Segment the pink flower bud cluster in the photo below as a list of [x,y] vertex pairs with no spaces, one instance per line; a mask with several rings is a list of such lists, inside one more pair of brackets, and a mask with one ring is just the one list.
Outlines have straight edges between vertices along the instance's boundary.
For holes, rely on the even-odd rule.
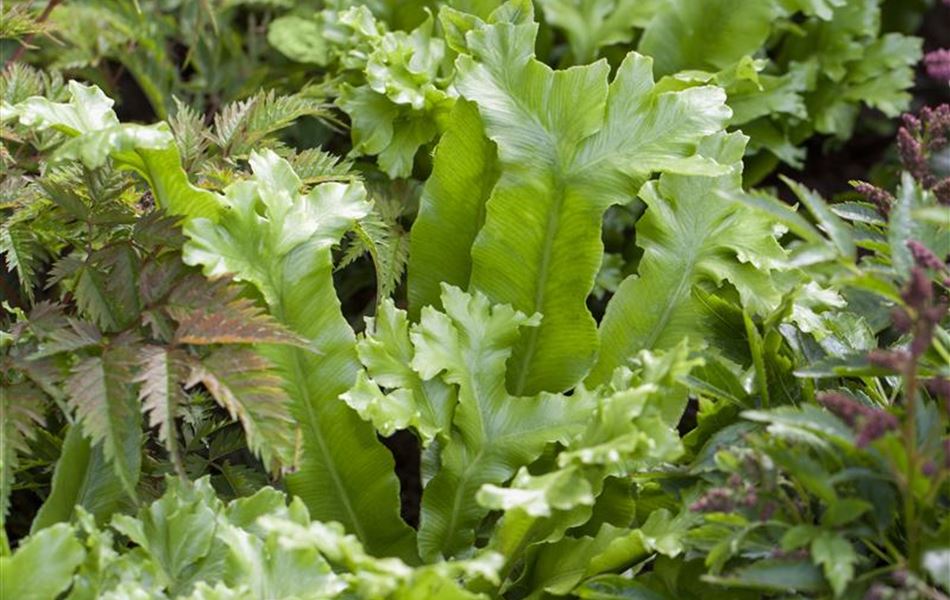
[[930,165],[930,157],[947,146],[950,135],[950,105],[944,104],[934,108],[926,107],[921,110],[918,116],[907,114],[903,116],[903,125],[897,134],[897,145],[902,164],[907,171],[926,188],[932,190],[941,203],[950,205],[950,178],[938,179]]
[[932,78],[939,81],[950,83],[950,49],[940,49],[929,53],[924,56],[924,64],[928,75]]
[[899,429],[899,421],[895,416],[883,409],[865,405],[850,397],[840,393],[829,392],[819,395],[819,402],[853,429],[857,434],[856,445],[862,449],[888,432]]
[[894,201],[893,195],[879,187],[864,181],[851,182],[855,190],[869,201],[874,204],[880,214],[886,216],[889,214],[891,206]]
[[[759,497],[754,485],[748,482],[744,482],[739,474],[734,474],[729,477],[726,487],[715,487],[710,489],[689,507],[691,511],[704,513],[721,512],[729,513],[741,508],[752,509],[757,507],[759,503]],[[769,502],[762,508],[760,520],[768,520],[774,511],[774,505]]]

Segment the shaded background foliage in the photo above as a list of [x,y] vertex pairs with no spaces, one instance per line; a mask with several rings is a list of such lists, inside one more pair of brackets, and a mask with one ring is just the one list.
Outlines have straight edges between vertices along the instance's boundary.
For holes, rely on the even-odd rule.
[[[322,594],[407,597],[443,586],[464,599],[480,592],[511,597],[772,597],[785,587],[804,597],[942,597],[947,473],[946,265],[947,111],[948,87],[919,56],[950,46],[950,5],[931,2],[822,0],[708,4],[736,29],[684,36],[706,17],[691,0],[548,0],[506,4],[490,0],[348,2],[69,0],[4,4],[0,29],[4,115],[0,283],[5,303],[4,395],[4,553],[26,537],[62,551],[75,595],[113,588],[121,561],[100,569],[78,566],[74,532],[92,548],[128,550],[156,594],[214,597],[211,586],[261,590],[282,579],[277,569],[252,582],[240,561],[267,563],[290,545]],[[552,241],[555,275],[535,273],[531,236],[513,236],[510,224],[555,213],[560,191],[557,180],[590,203],[559,219],[583,233]],[[192,519],[218,523],[192,547],[196,572],[168,558],[159,533]],[[636,146],[653,132],[623,114],[655,111],[659,92],[668,92],[656,130],[664,145]],[[608,83],[634,110],[599,117]],[[547,86],[550,99],[509,87],[509,74]],[[539,209],[534,216],[512,201],[528,188]],[[497,99],[511,100],[525,118],[512,121]],[[256,550],[229,556],[224,546],[240,541]],[[300,497],[290,507],[268,484]],[[568,159],[552,148],[586,148]],[[374,566],[373,554],[403,560]],[[525,152],[525,138],[550,141]],[[322,523],[338,520],[354,538]],[[498,277],[517,271],[518,286]],[[516,51],[534,48],[538,62]]]

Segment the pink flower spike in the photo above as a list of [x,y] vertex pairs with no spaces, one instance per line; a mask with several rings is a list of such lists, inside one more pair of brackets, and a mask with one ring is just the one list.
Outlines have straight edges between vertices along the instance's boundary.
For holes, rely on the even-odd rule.
[[933,79],[950,83],[950,49],[941,49],[926,54],[924,58],[924,62],[928,75]]

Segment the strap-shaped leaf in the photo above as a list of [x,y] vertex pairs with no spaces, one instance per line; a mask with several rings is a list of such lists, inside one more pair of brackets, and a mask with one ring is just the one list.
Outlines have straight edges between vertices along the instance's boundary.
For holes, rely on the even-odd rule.
[[624,281],[609,304],[601,326],[601,349],[599,359],[586,382],[593,385],[605,382],[617,367],[623,365],[640,350],[672,347],[684,338],[704,339],[714,319],[712,312],[694,292],[694,287],[705,283],[718,285],[727,280],[736,287],[744,304],[761,313],[779,302],[780,292],[768,272],[785,260],[784,252],[774,237],[775,223],[767,214],[728,200],[718,194],[723,191],[739,192],[741,184],[739,166],[746,140],[740,133],[709,138],[701,150],[724,164],[736,164],[736,171],[726,176],[709,177],[668,174],[644,187],[640,194],[648,208],[637,225],[637,241],[644,251],[638,274]]
[[629,201],[653,170],[712,175],[724,173],[729,169],[696,154],[697,144],[706,136],[722,129],[730,114],[722,89],[705,87],[662,93],[655,89],[650,59],[631,52],[619,67],[613,82],[608,86],[609,67],[605,61],[555,72],[533,57],[536,24],[499,23],[479,26],[466,34],[469,54],[457,58],[459,92],[477,104],[489,138],[497,144],[502,174],[488,202],[485,223],[473,247],[472,287],[485,293],[493,302],[506,303],[527,314],[542,313],[545,319],[516,346],[507,378],[514,394],[532,394],[542,390],[562,391],[576,384],[593,364],[597,351],[596,323],[585,305],[602,258],[600,234],[603,213],[610,205]]
[[120,480],[114,476],[114,471],[106,459],[101,445],[91,445],[79,426],[71,426],[63,441],[61,453],[54,470],[51,492],[40,508],[31,525],[31,532],[35,533],[56,523],[73,521],[78,507],[90,513],[100,523],[106,521],[112,514],[126,507],[129,503]]
[[206,275],[232,274],[235,279],[254,283],[266,300],[272,315],[291,331],[309,341],[321,354],[297,347],[275,346],[260,348],[280,372],[295,420],[301,429],[302,446],[297,471],[286,478],[289,490],[303,499],[316,519],[339,522],[359,537],[374,554],[413,555],[411,530],[400,520],[397,487],[391,454],[378,442],[374,430],[338,397],[354,383],[359,367],[354,334],[343,317],[333,284],[331,248],[352,224],[370,210],[362,184],[323,183],[306,195],[299,194],[300,181],[288,163],[270,151],[249,157],[255,177],[228,187],[225,201],[229,208],[217,224],[205,219],[194,219],[184,227],[190,239],[183,250],[186,263],[203,265]]
[[120,123],[112,108],[114,101],[109,98],[96,86],[86,86],[71,80],[68,85],[71,97],[69,103],[55,103],[41,97],[32,97],[11,108],[23,125],[41,130],[52,128],[71,137],[56,153],[61,158],[79,160],[89,168],[101,167],[110,156],[118,167],[135,171],[141,175],[151,187],[157,203],[169,213],[181,216],[215,218],[219,209],[217,195],[192,185],[182,167],[178,147],[167,124],[163,123],[150,126]]
[[419,214],[412,225],[408,285],[410,306],[413,317],[417,318],[422,307],[428,305],[440,307],[441,282],[464,288],[468,286],[472,270],[471,248],[485,220],[485,205],[498,177],[495,145],[485,136],[481,120],[474,104],[460,99],[456,104],[449,120],[448,128],[435,150],[433,171],[426,183],[420,203]]
[[438,312],[430,306],[423,309],[421,322],[410,333],[415,349],[412,366],[425,380],[439,376],[447,383],[458,386],[458,403],[453,418],[451,435],[441,451],[441,469],[424,489],[419,536],[420,553],[427,559],[454,555],[473,544],[476,524],[488,511],[472,500],[482,485],[502,483],[539,456],[547,444],[558,441],[564,443],[581,428],[589,412],[584,404],[559,395],[544,394],[534,397],[513,397],[506,392],[505,365],[519,336],[519,328],[538,326],[538,315],[529,317],[507,305],[492,305],[483,294],[468,295],[457,288],[445,285],[441,301],[446,312]]

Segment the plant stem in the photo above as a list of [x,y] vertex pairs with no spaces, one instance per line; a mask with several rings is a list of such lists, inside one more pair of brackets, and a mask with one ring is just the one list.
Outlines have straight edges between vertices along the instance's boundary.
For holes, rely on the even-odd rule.
[[914,496],[914,486],[916,479],[918,459],[917,452],[917,384],[916,361],[910,361],[905,374],[905,414],[903,434],[906,458],[906,475],[904,489],[904,517],[907,536],[908,562],[911,570],[918,570],[920,561],[919,534],[916,519],[916,502]]
[[[4,70],[14,63],[18,61],[26,51],[30,42],[35,35],[31,33],[25,37],[20,45],[4,64]],[[64,0],[49,0],[44,10],[38,18],[36,22],[38,24],[45,22],[54,8]]]

